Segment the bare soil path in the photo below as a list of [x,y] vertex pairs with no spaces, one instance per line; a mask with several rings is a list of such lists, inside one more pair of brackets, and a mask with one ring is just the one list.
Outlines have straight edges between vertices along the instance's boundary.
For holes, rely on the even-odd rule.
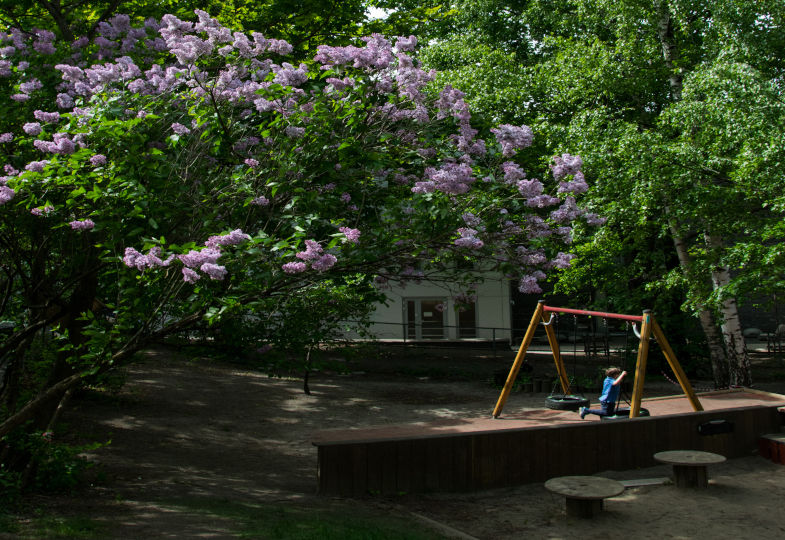
[[[230,517],[199,509],[222,503],[284,503],[298,508],[329,507],[349,513],[360,506],[418,521],[442,524],[440,535],[480,539],[533,538],[616,538],[633,534],[639,539],[744,538],[785,538],[785,468],[753,455],[711,468],[711,489],[698,493],[683,493],[671,485],[637,487],[606,503],[606,511],[597,519],[585,522],[567,521],[562,499],[547,492],[540,484],[469,494],[408,495],[393,499],[366,498],[356,503],[316,496],[316,450],[310,443],[312,433],[321,429],[425,421],[448,417],[475,417],[490,413],[499,392],[481,376],[469,376],[469,380],[433,380],[426,377],[358,374],[344,376],[318,374],[311,379],[311,395],[304,394],[300,380],[270,378],[255,371],[198,360],[194,362],[165,350],[148,352],[143,361],[127,369],[127,382],[115,396],[92,393],[76,398],[64,420],[72,431],[87,439],[112,442],[88,456],[98,464],[94,485],[74,498],[50,497],[44,502],[56,513],[86,515],[103,522],[107,538],[237,538],[238,526]],[[512,394],[507,408],[542,408],[543,395]],[[606,472],[612,478],[652,478],[670,474],[665,466],[640,471]],[[783,391],[782,384],[766,386],[766,390]],[[457,373],[461,366],[446,366]]]

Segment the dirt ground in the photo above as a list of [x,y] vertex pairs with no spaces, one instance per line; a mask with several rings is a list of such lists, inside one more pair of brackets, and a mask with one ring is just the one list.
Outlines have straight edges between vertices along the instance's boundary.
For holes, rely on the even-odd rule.
[[[474,417],[490,414],[499,392],[480,376],[438,380],[411,370],[403,375],[359,373],[313,375],[310,396],[303,393],[301,380],[271,378],[250,370],[203,361],[188,361],[168,350],[149,352],[144,360],[128,369],[126,383],[114,397],[87,393],[74,401],[64,420],[71,430],[94,440],[112,442],[88,456],[98,464],[95,484],[76,497],[46,500],[58,512],[87,514],[105,523],[110,538],[236,538],[232,521],[172,505],[170,501],[204,499],[228,501],[287,502],[301,506],[331,504],[316,494],[316,450],[309,441],[318,429],[426,421],[446,417]],[[606,539],[632,535],[639,539],[756,538],[785,538],[785,468],[755,455],[710,467],[711,489],[698,492],[681,491],[668,484],[627,489],[623,495],[606,501],[605,511],[594,520],[567,520],[563,499],[546,491],[541,484],[466,494],[407,495],[391,499],[369,497],[358,503],[427,524],[446,537],[488,539],[527,538],[568,539]],[[670,471],[665,466],[633,471],[607,471],[601,475],[618,479],[667,477]],[[505,409],[542,408],[544,394],[514,394]],[[785,382],[758,385],[765,390],[785,392]],[[465,366],[445,366],[452,374],[465,373]],[[487,364],[486,372],[496,364],[488,359]],[[495,362],[508,367],[507,358]]]

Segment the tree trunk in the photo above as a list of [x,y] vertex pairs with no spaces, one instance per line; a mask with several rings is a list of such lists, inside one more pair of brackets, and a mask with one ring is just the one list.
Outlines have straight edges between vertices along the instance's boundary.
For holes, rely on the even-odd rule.
[[[731,385],[750,386],[752,382],[749,357],[743,336],[736,299],[731,297],[722,301],[720,309],[722,318],[721,325],[722,335],[728,359],[730,381]],[[726,266],[718,264],[712,267],[712,283],[715,291],[730,284],[730,272]],[[706,233],[704,237],[710,252],[719,252],[723,247],[723,240],[719,236]]]
[[[720,388],[727,387],[730,383],[727,354],[723,345],[723,339],[719,332],[712,312],[702,304],[699,309],[699,321],[707,341],[715,387]],[[682,272],[689,278],[692,272],[692,263],[686,243],[672,217],[669,221],[669,227]],[[669,213],[668,206],[665,213]]]
[[676,41],[668,2],[664,0],[659,0],[656,6],[657,10],[657,27],[658,37],[662,48],[664,61],[669,71],[669,83],[671,91],[671,100],[676,101],[681,99],[682,88],[683,84],[683,76],[681,70],[677,65],[680,54]]

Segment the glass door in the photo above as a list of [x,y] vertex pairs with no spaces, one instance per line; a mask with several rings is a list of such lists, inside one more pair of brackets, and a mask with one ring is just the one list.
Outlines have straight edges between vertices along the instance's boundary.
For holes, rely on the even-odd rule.
[[443,339],[445,327],[444,314],[444,309],[445,303],[443,299],[411,299],[406,301],[406,317],[407,339]]

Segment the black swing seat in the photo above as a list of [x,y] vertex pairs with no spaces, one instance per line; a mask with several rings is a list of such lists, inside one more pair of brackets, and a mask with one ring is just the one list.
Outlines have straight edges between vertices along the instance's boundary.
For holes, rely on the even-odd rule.
[[561,410],[578,411],[581,407],[585,407],[589,406],[590,400],[580,395],[564,394],[552,394],[546,397],[546,407],[555,410]]
[[[607,421],[620,420],[629,419],[630,408],[620,408],[616,410],[614,415],[610,416],[602,416],[600,420]],[[649,409],[641,408],[639,413],[639,417],[650,417]]]

